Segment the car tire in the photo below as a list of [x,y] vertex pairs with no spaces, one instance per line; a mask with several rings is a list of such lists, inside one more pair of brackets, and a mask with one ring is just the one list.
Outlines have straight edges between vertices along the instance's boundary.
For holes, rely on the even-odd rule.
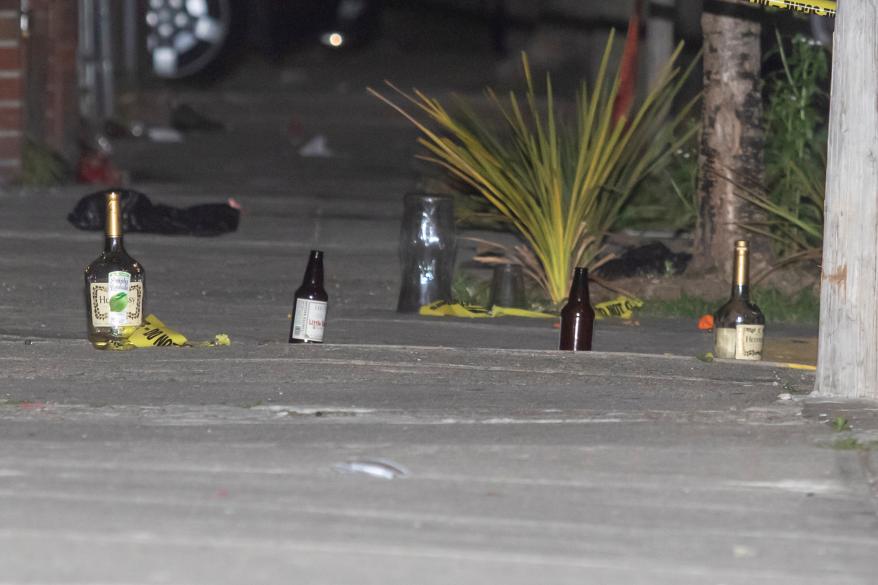
[[146,25],[146,43],[150,67],[155,76],[167,80],[187,79],[210,76],[221,67],[230,47],[239,35],[240,18],[234,0],[147,0],[145,17]]

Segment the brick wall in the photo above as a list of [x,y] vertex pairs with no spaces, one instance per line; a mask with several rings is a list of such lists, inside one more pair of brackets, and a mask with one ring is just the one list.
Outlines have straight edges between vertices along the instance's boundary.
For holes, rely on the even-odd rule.
[[77,156],[78,110],[76,48],[78,32],[77,0],[29,0],[27,14],[29,26],[27,34],[23,37],[20,24],[22,0],[0,0],[0,181],[4,182],[15,178],[20,173],[24,135],[53,149],[72,160]]
[[42,139],[51,147],[69,158],[77,154],[77,138],[79,127],[77,75],[77,61],[76,57],[78,33],[77,2],[73,0],[31,0],[33,6],[40,5],[44,12],[49,41],[46,57],[46,100],[44,112],[45,122]]
[[25,129],[28,136],[70,158],[76,155],[76,140],[78,128],[78,106],[76,47],[78,33],[77,8],[78,2],[74,0],[29,0],[29,33],[24,43],[25,73]]
[[23,105],[23,49],[20,36],[19,15],[19,0],[0,0],[0,180],[16,177],[21,170],[21,149],[24,124]]

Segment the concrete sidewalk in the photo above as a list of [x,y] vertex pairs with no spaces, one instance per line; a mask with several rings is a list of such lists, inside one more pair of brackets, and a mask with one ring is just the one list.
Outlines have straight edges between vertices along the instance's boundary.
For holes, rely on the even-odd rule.
[[[848,434],[831,429],[832,404],[813,405],[805,418],[800,400],[777,400],[778,394],[810,388],[811,375],[765,367],[700,362],[695,359],[600,353],[580,355],[527,351],[348,346],[237,345],[230,348],[98,353],[81,341],[0,342],[0,438],[0,531],[5,583],[274,583],[291,579],[307,583],[504,583],[745,584],[873,583],[878,555],[872,452],[840,448]],[[338,471],[338,463],[384,460],[408,473],[392,480]]]

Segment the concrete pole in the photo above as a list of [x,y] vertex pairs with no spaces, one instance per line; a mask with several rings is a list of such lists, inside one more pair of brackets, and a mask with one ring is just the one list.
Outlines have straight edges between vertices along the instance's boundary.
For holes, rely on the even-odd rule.
[[818,367],[816,389],[818,394],[854,398],[878,399],[878,62],[878,0],[846,0],[839,3],[834,40],[824,232]]
[[646,43],[646,67],[648,86],[652,86],[661,68],[671,56],[675,46],[674,30],[675,24],[675,0],[654,0],[648,4],[648,13]]

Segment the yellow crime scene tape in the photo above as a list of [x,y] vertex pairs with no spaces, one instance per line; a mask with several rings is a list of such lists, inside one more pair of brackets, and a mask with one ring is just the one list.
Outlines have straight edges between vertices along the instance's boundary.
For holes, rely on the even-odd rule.
[[[532,318],[548,318],[557,319],[558,315],[554,314],[515,308],[495,306],[489,308],[485,307],[458,303],[448,303],[443,300],[420,307],[419,314],[423,316],[447,316],[465,318],[491,318],[508,316]],[[615,317],[623,319],[632,319],[634,310],[643,306],[643,301],[622,295],[613,300],[594,304],[596,319]]]
[[595,304],[594,308],[598,319],[611,317],[615,317],[627,320],[632,318],[634,310],[642,307],[644,303],[641,300],[625,296],[620,296],[615,299],[608,301]]
[[798,11],[807,14],[814,14],[820,16],[835,16],[837,9],[837,0],[748,0],[752,4],[756,4],[765,6]]
[[230,338],[225,334],[216,335],[214,339],[209,341],[190,341],[181,333],[167,326],[154,315],[150,314],[144,320],[143,324],[134,331],[128,340],[133,346],[140,348],[173,346],[180,347],[213,347],[230,345]]

